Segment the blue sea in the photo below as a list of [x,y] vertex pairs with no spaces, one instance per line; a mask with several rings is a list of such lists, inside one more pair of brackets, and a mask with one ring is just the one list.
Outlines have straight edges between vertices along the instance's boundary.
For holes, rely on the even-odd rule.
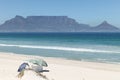
[[0,33],[0,52],[8,52],[18,54],[34,55],[41,56],[49,57],[62,58],[73,60],[88,61],[92,62],[96,62],[109,63],[120,64],[120,33]]

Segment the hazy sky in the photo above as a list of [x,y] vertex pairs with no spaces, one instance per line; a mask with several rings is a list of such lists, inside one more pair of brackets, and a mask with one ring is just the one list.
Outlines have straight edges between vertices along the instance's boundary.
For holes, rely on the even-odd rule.
[[20,15],[26,17],[26,16],[37,15],[47,15],[51,16],[54,15],[63,16],[65,15],[75,19],[80,23],[91,24],[89,25],[95,26],[99,24],[103,21],[106,20],[110,23],[118,27],[120,27],[120,0],[0,0],[0,24],[4,22],[4,21],[9,19],[15,17],[15,15]]

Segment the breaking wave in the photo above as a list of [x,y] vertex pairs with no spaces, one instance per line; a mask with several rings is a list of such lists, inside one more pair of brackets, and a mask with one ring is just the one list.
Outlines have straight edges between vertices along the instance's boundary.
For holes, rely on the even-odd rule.
[[103,53],[120,53],[120,52],[114,51],[100,50],[94,49],[80,48],[67,47],[53,46],[42,46],[28,45],[18,45],[4,44],[0,44],[0,46],[13,47],[26,48],[30,48],[39,49],[43,49],[56,50],[69,51],[83,52],[90,52]]

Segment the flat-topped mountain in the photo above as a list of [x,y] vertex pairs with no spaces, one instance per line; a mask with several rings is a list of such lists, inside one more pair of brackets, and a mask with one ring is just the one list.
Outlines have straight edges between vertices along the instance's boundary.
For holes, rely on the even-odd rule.
[[99,25],[95,27],[92,27],[86,24],[81,24],[79,23],[75,20],[66,16],[28,16],[25,18],[21,16],[18,16],[18,15],[13,18],[9,20],[5,21],[6,22],[1,25],[0,26],[0,32],[115,32],[120,30],[116,27],[112,25],[111,25],[105,21]]

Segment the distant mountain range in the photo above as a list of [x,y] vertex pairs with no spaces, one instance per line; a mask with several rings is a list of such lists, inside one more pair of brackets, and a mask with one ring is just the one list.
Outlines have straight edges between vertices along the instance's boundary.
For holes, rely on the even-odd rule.
[[81,24],[79,23],[75,20],[66,16],[29,16],[25,18],[21,16],[17,16],[19,15],[16,16],[13,18],[4,22],[4,23],[0,25],[0,32],[120,32],[120,29],[110,24],[106,21],[102,22],[100,25],[93,27],[89,25],[85,24]]

